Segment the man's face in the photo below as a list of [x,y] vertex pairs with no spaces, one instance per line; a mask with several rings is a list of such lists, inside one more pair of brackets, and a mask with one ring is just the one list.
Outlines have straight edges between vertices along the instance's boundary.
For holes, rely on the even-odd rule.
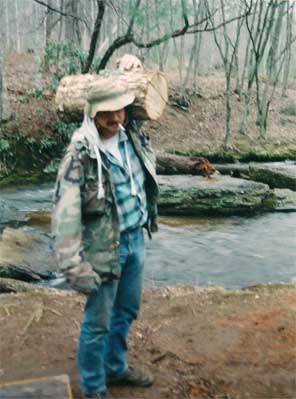
[[98,112],[95,117],[94,120],[96,126],[102,136],[107,138],[112,136],[118,132],[120,125],[124,123],[125,117],[125,110],[124,108],[116,111],[110,111]]

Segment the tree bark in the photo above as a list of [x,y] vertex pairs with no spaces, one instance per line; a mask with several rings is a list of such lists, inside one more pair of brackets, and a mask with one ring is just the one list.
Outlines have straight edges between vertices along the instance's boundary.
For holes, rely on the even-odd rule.
[[196,175],[201,175],[205,177],[208,177],[215,173],[215,169],[213,165],[205,158],[199,157],[190,157],[173,155],[167,154],[163,154],[157,153],[157,173],[163,175],[187,174]]
[[18,0],[16,0],[14,1],[15,5],[15,28],[16,46],[16,51],[19,53],[21,50],[20,36],[19,29],[19,13]]
[[3,71],[3,66],[1,50],[0,48],[0,127],[2,122],[3,116],[3,74],[2,69]]
[[[65,17],[61,15],[59,29],[58,37],[58,41],[61,42],[63,38],[64,23],[64,19]],[[64,0],[61,0],[60,3],[60,9],[63,14],[64,8]]]
[[33,8],[32,12],[34,27],[33,37],[34,49],[34,63],[35,61],[34,70],[35,90],[42,90],[41,76],[40,69],[41,62],[40,53],[41,55],[40,46],[39,28],[38,13],[38,6],[39,5],[34,2],[32,2],[32,6]]
[[[292,56],[292,37],[293,21],[293,17],[295,8],[295,3],[294,3],[290,6],[290,2],[288,2],[287,5],[287,13],[286,34],[286,39],[287,53],[284,67],[283,78],[282,97],[285,97],[287,92],[289,79],[291,62]],[[288,7],[291,7],[290,12]]]
[[45,38],[45,42],[46,46],[47,46],[51,38],[52,29],[56,20],[55,15],[51,8],[53,7],[53,0],[47,0],[48,7],[47,10],[46,19],[45,23],[46,23],[45,29],[45,33],[46,37]]
[[101,28],[104,14],[105,10],[105,0],[97,0],[97,3],[98,11],[97,15],[93,32],[91,38],[90,46],[87,60],[85,65],[83,69],[83,73],[88,73],[92,63],[96,50],[97,43]]
[[66,16],[65,25],[65,40],[72,43],[77,46],[79,46],[80,42],[79,20],[78,15],[78,11],[79,1],[81,0],[68,0],[65,4],[65,13],[70,15]]
[[6,85],[5,82],[5,70],[3,53],[1,49],[0,50],[0,125],[1,127],[1,122],[6,121],[8,121],[11,117],[11,112],[10,103],[8,98]]

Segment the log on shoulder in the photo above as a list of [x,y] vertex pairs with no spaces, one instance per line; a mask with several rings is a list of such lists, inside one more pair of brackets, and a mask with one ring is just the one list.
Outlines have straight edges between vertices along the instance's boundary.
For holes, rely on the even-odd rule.
[[190,157],[159,153],[157,153],[157,173],[161,175],[187,174],[196,175],[201,175],[205,177],[209,177],[217,171],[212,164],[205,158],[201,157]]
[[56,105],[58,114],[62,120],[70,122],[81,122],[83,118],[83,112],[87,96],[90,90],[95,89],[98,84],[102,79],[106,80],[106,85],[110,81],[118,80],[127,84],[130,91],[135,94],[136,99],[132,106],[132,114],[135,119],[146,120],[157,120],[161,115],[164,109],[168,99],[168,87],[164,74],[158,71],[144,70],[134,70],[127,72],[122,72],[118,71],[105,72],[100,74],[91,74],[67,76],[62,79],[57,90],[56,97]]

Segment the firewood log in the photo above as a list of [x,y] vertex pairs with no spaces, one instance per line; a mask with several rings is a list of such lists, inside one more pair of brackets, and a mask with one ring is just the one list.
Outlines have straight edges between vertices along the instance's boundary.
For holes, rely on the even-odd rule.
[[186,174],[197,175],[201,175],[205,177],[209,177],[216,172],[214,167],[206,158],[200,157],[190,157],[182,156],[167,154],[157,153],[157,173],[163,175]]
[[57,111],[61,119],[65,121],[72,122],[76,121],[81,122],[83,118],[83,112],[87,96],[90,90],[95,88],[98,83],[102,79],[113,81],[117,79],[121,82],[123,81],[128,87],[130,91],[135,94],[136,98],[132,106],[132,114],[135,119],[146,120],[157,120],[161,115],[168,99],[168,91],[167,82],[163,73],[158,71],[144,70],[133,70],[129,72],[122,72],[118,71],[114,71],[97,74],[73,75],[64,77],[61,81],[57,90],[56,97],[56,103]]

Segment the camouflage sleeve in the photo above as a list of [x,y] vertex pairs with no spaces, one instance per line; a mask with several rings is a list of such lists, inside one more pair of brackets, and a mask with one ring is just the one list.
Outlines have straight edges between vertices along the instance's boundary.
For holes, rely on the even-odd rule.
[[83,260],[81,210],[81,198],[80,189],[83,179],[82,167],[80,161],[74,158],[74,155],[68,152],[62,161],[59,169],[53,197],[52,227],[52,231],[54,242],[54,246],[60,269],[64,272],[80,264]]
[[[150,137],[142,130],[142,123],[138,121],[134,121],[132,127],[137,133],[139,137],[142,146],[145,150],[144,155],[146,162],[146,167],[149,163],[150,167],[149,170],[151,174],[154,178],[155,182],[157,181],[156,170],[156,156],[154,151],[151,145]],[[157,219],[158,215],[157,204],[158,190],[157,186],[155,190],[151,190],[151,185],[148,190],[149,199],[147,202],[147,206],[148,216],[147,225],[149,237],[151,238],[150,232],[153,233],[158,231]]]
[[139,135],[142,146],[144,146],[149,156],[150,161],[153,166],[156,175],[156,156],[151,144],[151,141],[149,135],[143,131],[142,127],[143,125],[143,121],[134,120],[133,123],[132,127],[137,133]]
[[93,269],[91,264],[85,260],[84,252],[82,244],[81,186],[83,185],[84,179],[83,167],[75,152],[68,151],[61,163],[58,174],[53,197],[52,227],[52,231],[54,242],[54,246],[60,270],[64,273],[70,286],[77,291],[88,294],[95,290],[97,290],[101,283],[100,277]]

